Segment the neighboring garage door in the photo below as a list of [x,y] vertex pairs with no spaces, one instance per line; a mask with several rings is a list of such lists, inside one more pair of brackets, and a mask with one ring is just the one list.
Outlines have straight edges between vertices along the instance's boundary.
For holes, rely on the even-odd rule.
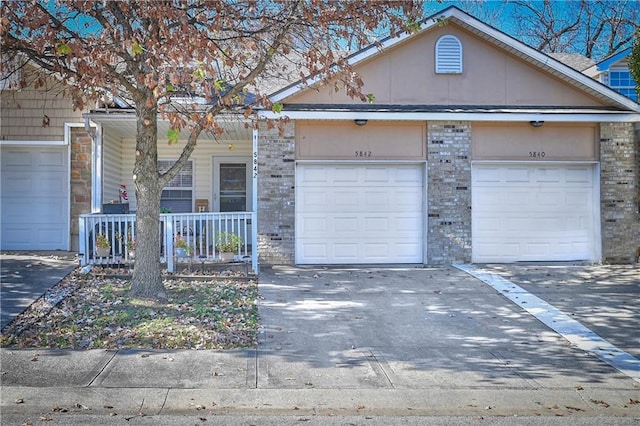
[[69,250],[69,202],[68,185],[69,175],[67,146],[45,147],[30,147],[2,146],[1,154],[1,250]]
[[367,264],[390,263],[422,263],[424,247],[423,232],[423,165],[350,164],[338,165],[314,164],[298,164],[296,175],[296,262],[300,264]]
[[488,262],[543,261],[596,260],[594,199],[595,191],[593,165],[473,165],[472,207],[472,260],[479,263]]

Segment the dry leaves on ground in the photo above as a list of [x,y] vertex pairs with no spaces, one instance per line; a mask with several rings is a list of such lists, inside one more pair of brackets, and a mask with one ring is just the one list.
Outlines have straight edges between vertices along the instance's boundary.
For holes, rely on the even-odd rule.
[[166,276],[164,284],[168,294],[168,302],[160,302],[128,297],[130,283],[128,279],[109,277],[96,267],[94,272],[84,275],[77,271],[73,272],[33,304],[2,331],[0,342],[2,347],[39,348],[112,349],[135,348],[160,349],[221,349],[255,347],[257,337],[258,317],[256,302],[258,294],[256,281],[232,279],[238,274],[226,271],[217,277],[209,275],[190,277]]

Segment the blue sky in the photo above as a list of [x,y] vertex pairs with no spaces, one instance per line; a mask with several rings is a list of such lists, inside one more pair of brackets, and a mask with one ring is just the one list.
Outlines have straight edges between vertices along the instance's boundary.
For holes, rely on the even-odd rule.
[[[517,8],[513,1],[487,0],[462,1],[448,0],[443,0],[439,2],[434,0],[428,1],[424,4],[425,15],[429,16],[452,5],[456,6],[482,21],[529,45],[534,45],[530,41],[518,34],[517,22],[514,16],[514,12]],[[551,2],[554,10],[554,15],[559,18],[568,17],[571,13],[571,9],[579,4],[577,0],[559,0]],[[562,51],[565,53],[584,53],[584,43],[577,42]],[[640,3],[635,0],[630,0],[626,7],[639,7]],[[603,55],[594,49],[593,59],[598,60],[603,59]],[[530,3],[542,6],[543,1],[530,1]],[[612,5],[612,7],[617,7],[617,5]],[[524,9],[520,8],[521,13]],[[617,51],[623,50],[623,47]]]

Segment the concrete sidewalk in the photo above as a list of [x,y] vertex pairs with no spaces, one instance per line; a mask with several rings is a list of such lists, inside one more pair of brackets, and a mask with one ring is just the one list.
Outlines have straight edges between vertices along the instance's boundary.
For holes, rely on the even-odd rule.
[[[191,415],[203,418],[219,415],[365,416],[606,416],[640,417],[640,383],[571,345],[567,341],[488,286],[455,268],[363,268],[341,269],[278,267],[264,268],[259,279],[261,328],[258,348],[239,351],[132,351],[2,350],[2,387],[1,404],[3,417],[36,419],[40,416],[99,415],[118,417]],[[615,313],[621,298],[592,291],[590,286],[572,286],[571,297],[580,305],[590,302],[609,313],[611,325],[601,331],[615,331]],[[636,271],[625,275],[612,268],[617,294],[626,292],[626,305],[638,315]],[[638,329],[627,328],[611,334],[631,352],[638,351]],[[527,280],[527,274],[513,269],[511,279]]]

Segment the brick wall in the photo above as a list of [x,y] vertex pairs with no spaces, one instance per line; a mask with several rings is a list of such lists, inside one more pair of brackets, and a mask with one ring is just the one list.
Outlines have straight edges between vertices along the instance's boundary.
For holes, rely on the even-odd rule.
[[640,219],[638,210],[639,178],[640,169],[638,153],[637,133],[632,123],[602,123],[600,134],[601,186],[601,207],[602,253],[603,261],[610,263],[630,263],[636,260],[638,246],[640,246]]
[[428,207],[427,218],[428,224],[427,255],[426,264],[447,264],[455,262],[469,262],[471,258],[471,124],[467,122],[428,122]]
[[71,195],[71,247],[72,251],[78,251],[79,225],[79,215],[91,212],[91,165],[92,143],[91,139],[83,128],[71,128],[71,168],[70,173]]
[[293,264],[295,258],[294,254],[295,220],[295,148],[294,144],[295,132],[293,123],[287,123],[282,136],[277,128],[269,129],[263,124],[259,130],[258,165],[258,245],[260,262],[271,264]]

